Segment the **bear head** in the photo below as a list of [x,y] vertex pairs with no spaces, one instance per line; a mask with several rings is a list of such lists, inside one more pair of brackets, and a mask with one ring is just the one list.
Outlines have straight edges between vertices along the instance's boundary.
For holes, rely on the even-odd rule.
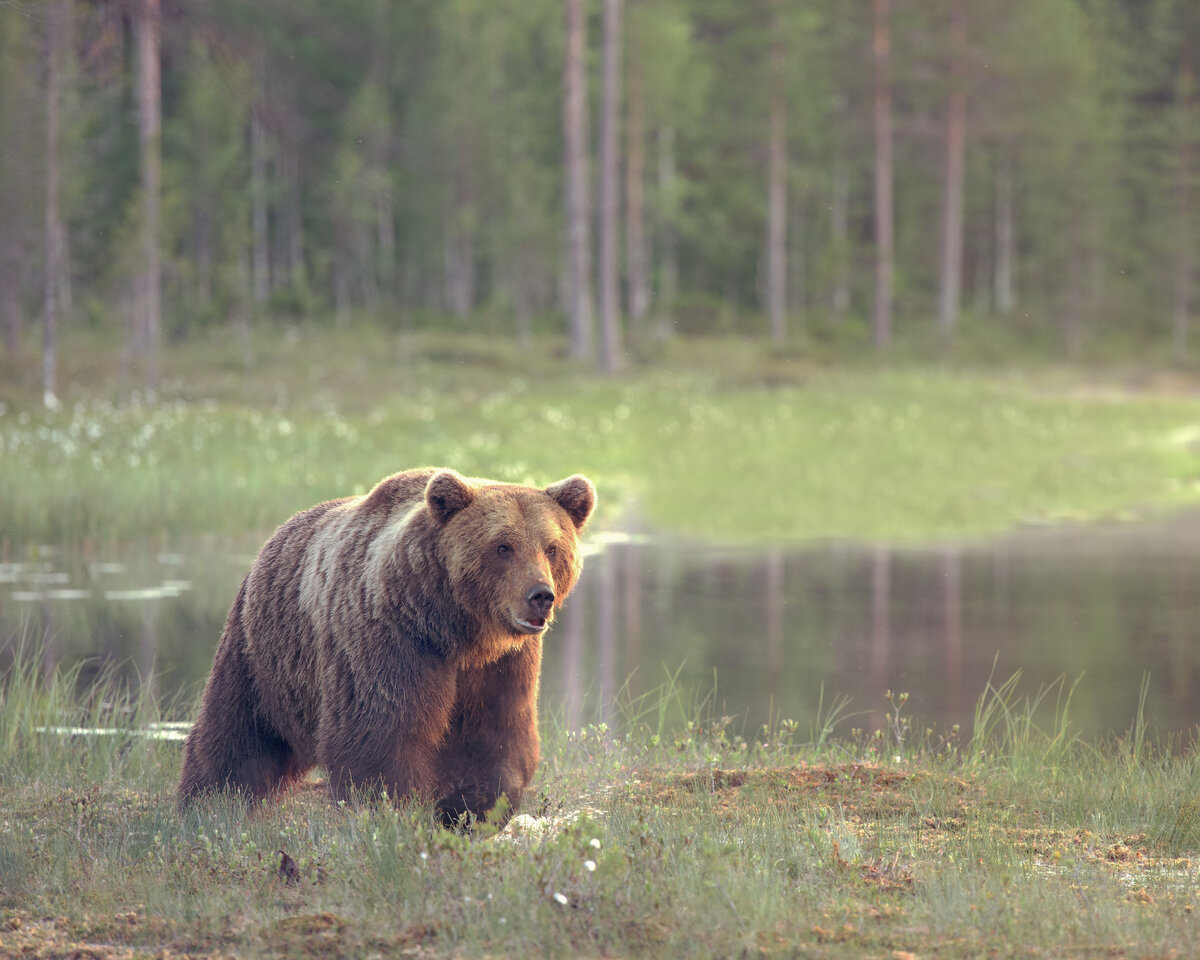
[[589,479],[577,474],[542,489],[520,485],[471,480],[451,470],[442,470],[430,477],[425,490],[425,505],[440,530],[441,553],[452,591],[460,607],[471,614],[478,623],[478,641],[469,658],[478,664],[487,663],[545,632],[555,613],[577,582],[582,566],[577,540],[595,506],[595,490]]

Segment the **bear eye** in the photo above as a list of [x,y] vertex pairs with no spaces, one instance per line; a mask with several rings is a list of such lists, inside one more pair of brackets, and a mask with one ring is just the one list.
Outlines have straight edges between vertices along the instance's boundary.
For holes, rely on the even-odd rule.
[[548,560],[552,560],[556,558],[557,554],[557,546],[554,544],[550,544],[545,551],[545,555]]
[[502,557],[507,557],[511,555],[513,551],[511,546],[507,544],[501,544],[497,546],[497,554]]

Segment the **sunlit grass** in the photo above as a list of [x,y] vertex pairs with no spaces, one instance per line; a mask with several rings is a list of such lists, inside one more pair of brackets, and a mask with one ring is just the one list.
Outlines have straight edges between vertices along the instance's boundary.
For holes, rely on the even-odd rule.
[[[688,535],[738,540],[832,537],[919,539],[1000,531],[1018,524],[1123,516],[1198,500],[1200,417],[1189,397],[1099,390],[1049,372],[1031,377],[927,370],[809,369],[734,346],[727,368],[681,360],[668,368],[640,369],[612,381],[582,375],[563,361],[466,340],[393,337],[366,332],[255,340],[249,348],[255,367],[238,366],[236,345],[205,345],[178,353],[177,367],[158,404],[135,403],[96,373],[70,392],[61,412],[43,412],[30,394],[15,394],[0,416],[0,527],[9,543],[73,542],[269,530],[293,512],[320,500],[361,491],[396,469],[430,462],[505,480],[546,482],[578,470],[592,475],[600,487],[603,524],[635,504],[649,524]],[[105,370],[103,352],[91,363]]]
[[1071,688],[1023,693],[1018,681],[998,681],[982,694],[973,729],[946,736],[926,732],[900,693],[889,699],[890,722],[880,731],[854,731],[835,705],[810,740],[785,719],[746,739],[734,733],[737,723],[702,711],[677,727],[657,721],[684,705],[671,677],[653,694],[628,704],[621,727],[546,728],[546,758],[523,816],[501,834],[483,827],[472,836],[443,831],[423,807],[330,803],[318,782],[252,810],[223,798],[181,816],[171,802],[180,746],[133,736],[45,736],[46,721],[92,722],[132,733],[161,712],[105,679],[75,691],[76,677],[26,655],[0,684],[0,729],[7,759],[0,788],[0,955],[104,954],[366,955],[415,951],[424,956],[546,955],[701,957],[752,954],[771,956],[936,956],[1193,955],[1197,947],[1195,862],[1200,848],[1200,763],[1194,751],[1158,749],[1138,740],[1136,717],[1121,740],[1087,744],[1072,736],[1067,711],[1038,709]]

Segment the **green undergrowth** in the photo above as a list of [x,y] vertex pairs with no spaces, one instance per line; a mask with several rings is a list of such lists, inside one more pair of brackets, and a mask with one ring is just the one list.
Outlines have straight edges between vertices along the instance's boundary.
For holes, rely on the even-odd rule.
[[507,343],[444,335],[308,330],[262,332],[249,341],[195,341],[171,350],[160,396],[148,403],[122,379],[118,350],[85,340],[63,347],[63,409],[45,412],[35,391],[6,386],[0,406],[0,529],[10,551],[31,543],[76,544],[268,531],[292,513],[323,499],[360,492],[394,470],[431,462],[502,480],[546,483],[576,471],[593,476],[601,492],[600,524],[620,524],[634,510],[643,524],[692,536],[745,540],[827,537],[925,539],[1005,531],[1018,524],[1129,516],[1195,503],[1200,495],[1200,420],[1186,380],[1040,369],[1029,373],[856,364],[829,367],[739,341],[674,342],[656,367],[632,367],[616,378],[592,377],[550,351],[522,351]]
[[1196,915],[1200,843],[1200,758],[1190,745],[1150,743],[1137,716],[1119,740],[1086,743],[1070,732],[1070,683],[1025,693],[1018,678],[987,684],[970,730],[931,731],[907,714],[904,694],[889,695],[886,721],[879,730],[856,730],[844,702],[833,698],[808,728],[782,717],[751,736],[735,734],[736,721],[702,713],[674,722],[680,696],[672,684],[624,706],[620,721],[570,730],[546,724],[543,765],[523,811],[502,831],[483,823],[467,834],[437,828],[429,811],[410,802],[331,804],[318,779],[257,808],[220,797],[183,816],[172,804],[181,744],[144,735],[177,712],[155,701],[148,685],[133,693],[107,677],[79,691],[76,674],[49,667],[35,654],[20,654],[0,685],[0,956],[358,956],[937,957],[1189,956],[1200,946]]

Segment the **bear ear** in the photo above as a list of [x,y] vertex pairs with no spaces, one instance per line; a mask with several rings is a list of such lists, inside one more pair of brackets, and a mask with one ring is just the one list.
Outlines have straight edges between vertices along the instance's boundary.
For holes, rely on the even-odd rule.
[[581,530],[591,514],[595,505],[596,495],[593,484],[586,477],[576,474],[546,488],[545,492],[561,506],[563,507],[572,519],[577,530]]
[[471,503],[475,495],[473,490],[464,477],[452,470],[443,470],[434,474],[427,483],[425,490],[425,497],[428,508],[438,523],[443,524]]

